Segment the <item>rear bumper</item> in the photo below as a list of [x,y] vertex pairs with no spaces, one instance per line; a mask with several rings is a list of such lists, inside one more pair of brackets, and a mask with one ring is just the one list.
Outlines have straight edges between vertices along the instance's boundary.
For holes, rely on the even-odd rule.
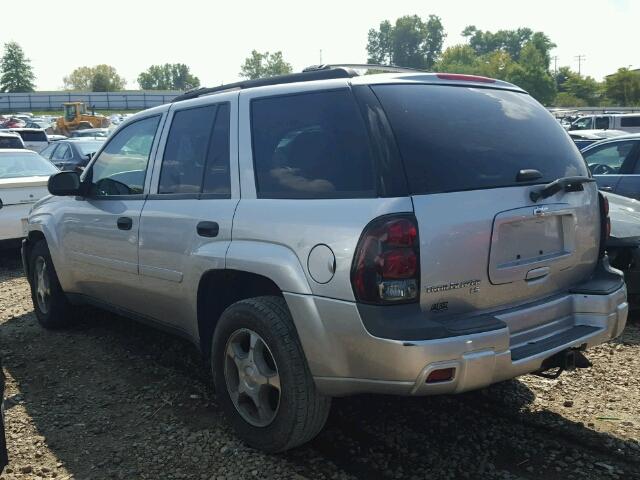
[[23,220],[27,218],[32,205],[31,203],[24,203],[26,204],[10,205],[5,205],[0,211],[0,240],[10,240],[23,238],[27,235],[24,227]]
[[[426,395],[456,393],[472,390],[538,370],[545,359],[567,348],[591,347],[619,336],[626,324],[628,308],[625,283],[618,283],[615,290],[604,293],[592,293],[586,288],[525,307],[499,312],[493,315],[505,327],[483,331],[435,339],[409,340],[374,337],[365,327],[356,304],[332,299],[294,294],[284,294],[293,316],[312,374],[319,390],[326,395],[341,396],[362,393],[376,393],[410,395]],[[428,376],[434,369],[455,368],[455,376],[449,382],[425,383]]]

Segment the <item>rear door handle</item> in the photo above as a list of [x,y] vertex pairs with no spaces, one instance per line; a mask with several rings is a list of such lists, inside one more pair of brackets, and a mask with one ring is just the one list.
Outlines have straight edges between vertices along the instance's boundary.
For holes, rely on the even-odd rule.
[[202,221],[197,224],[197,232],[199,236],[206,237],[216,237],[219,232],[219,224],[216,222],[206,221]]
[[603,186],[599,188],[601,189],[600,190],[609,192],[614,190],[612,186]]
[[132,226],[133,223],[131,218],[129,217],[120,217],[117,219],[117,223],[118,229],[123,230],[131,230]]

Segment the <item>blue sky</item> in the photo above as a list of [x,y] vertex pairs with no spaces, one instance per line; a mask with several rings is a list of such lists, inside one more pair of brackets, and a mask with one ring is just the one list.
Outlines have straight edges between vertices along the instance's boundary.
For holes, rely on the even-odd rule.
[[393,20],[405,14],[439,15],[448,34],[445,46],[463,42],[460,32],[466,25],[473,24],[484,30],[508,29],[525,26],[546,32],[558,46],[552,54],[559,56],[558,65],[568,65],[577,70],[576,54],[585,54],[582,72],[600,79],[623,65],[640,68],[639,36],[640,1],[622,0],[577,1],[569,0],[506,1],[502,0],[462,1],[432,1],[396,0],[392,1],[326,0],[315,2],[284,0],[225,2],[186,0],[168,3],[148,0],[110,0],[100,3],[66,3],[63,8],[48,0],[29,0],[28,5],[23,2],[6,2],[2,9],[4,21],[0,30],[0,44],[13,39],[23,46],[35,69],[37,88],[43,90],[62,88],[62,78],[78,66],[105,63],[112,65],[126,78],[128,88],[137,88],[136,76],[151,64],[180,62],[188,64],[205,85],[216,85],[237,80],[241,64],[252,49],[273,51],[280,50],[296,70],[318,62],[321,49],[324,63],[365,62],[367,31],[385,19]]

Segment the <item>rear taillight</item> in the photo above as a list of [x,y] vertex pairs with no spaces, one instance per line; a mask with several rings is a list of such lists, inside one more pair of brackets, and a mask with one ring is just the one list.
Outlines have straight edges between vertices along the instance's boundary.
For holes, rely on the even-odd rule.
[[414,302],[418,300],[419,286],[419,244],[417,224],[415,217],[408,215],[386,216],[375,220],[366,227],[359,241],[354,258],[351,276],[352,284],[357,301],[367,303],[385,304]]
[[599,205],[601,221],[601,228],[600,251],[600,257],[604,257],[606,249],[606,244],[610,236],[611,232],[611,223],[609,215],[609,202],[606,196],[599,192],[598,194],[599,198]]

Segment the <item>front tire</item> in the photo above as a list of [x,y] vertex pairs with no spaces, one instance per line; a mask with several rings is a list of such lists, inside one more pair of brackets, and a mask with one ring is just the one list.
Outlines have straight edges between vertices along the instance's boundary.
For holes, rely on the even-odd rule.
[[32,247],[29,257],[29,265],[31,294],[35,313],[39,322],[44,328],[51,329],[64,328],[72,322],[73,307],[66,297],[60,285],[47,245],[44,240],[40,240]]
[[331,399],[318,393],[308,367],[288,309],[283,298],[271,296],[242,300],[228,307],[221,316],[213,337],[211,360],[216,390],[220,401],[238,436],[250,446],[270,453],[284,451],[306,443],[317,435],[323,428],[330,409]]

